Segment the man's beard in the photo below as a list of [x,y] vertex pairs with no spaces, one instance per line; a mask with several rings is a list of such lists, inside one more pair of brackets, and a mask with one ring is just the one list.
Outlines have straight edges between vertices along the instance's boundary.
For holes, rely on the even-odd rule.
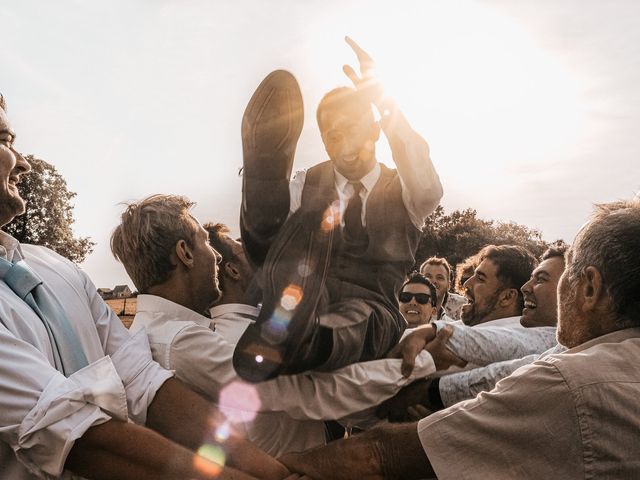
[[575,285],[566,285],[558,302],[558,323],[556,336],[559,343],[568,348],[572,348],[579,345],[592,338],[588,328],[577,316],[578,309],[577,300],[577,289]]
[[497,290],[487,301],[485,306],[482,307],[474,300],[469,309],[463,307],[461,319],[465,325],[472,326],[477,325],[484,322],[484,319],[494,311],[499,299],[500,290]]

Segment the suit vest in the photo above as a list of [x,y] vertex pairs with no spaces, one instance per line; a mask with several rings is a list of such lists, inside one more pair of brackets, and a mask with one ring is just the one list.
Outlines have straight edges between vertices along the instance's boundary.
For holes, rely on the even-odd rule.
[[[401,182],[396,170],[380,164],[381,170],[380,176],[367,198],[365,215],[368,240],[364,248],[357,247],[353,248],[344,241],[340,226],[336,227],[329,277],[335,277],[342,281],[354,284],[380,294],[397,305],[397,295],[408,271],[415,263],[415,255],[422,232],[414,226],[403,203]],[[301,208],[312,210],[325,208],[338,199],[335,183],[334,167],[331,161],[327,161],[313,167],[307,171],[302,194]]]

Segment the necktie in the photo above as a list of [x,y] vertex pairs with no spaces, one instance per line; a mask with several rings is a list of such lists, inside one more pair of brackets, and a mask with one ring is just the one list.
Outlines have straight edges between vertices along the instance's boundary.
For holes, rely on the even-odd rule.
[[50,290],[34,272],[23,262],[12,263],[0,257],[0,277],[12,290],[15,294],[28,304],[41,320],[47,332],[53,351],[55,367],[67,377],[88,364],[81,344],[61,306]]
[[363,242],[366,237],[366,233],[363,225],[362,224],[362,200],[360,194],[361,191],[364,187],[361,182],[349,182],[353,187],[353,193],[344,212],[344,228],[343,232],[346,239],[359,243]]

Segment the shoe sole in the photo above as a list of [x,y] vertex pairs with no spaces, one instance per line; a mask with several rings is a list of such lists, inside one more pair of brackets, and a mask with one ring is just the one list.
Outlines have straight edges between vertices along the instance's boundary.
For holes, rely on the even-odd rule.
[[242,121],[242,138],[244,159],[244,174],[250,177],[269,178],[290,178],[296,146],[303,127],[304,113],[302,96],[298,83],[292,74],[284,70],[276,70],[267,75],[256,89],[245,110]]
[[[319,223],[311,233],[297,218],[291,225],[286,224],[281,233],[288,241],[275,242],[267,257],[264,266],[264,284],[263,305],[255,323],[249,326],[239,341],[234,352],[233,363],[238,375],[245,380],[254,383],[267,380],[286,372],[287,366],[295,357],[295,353],[301,347],[300,340],[308,340],[310,331],[316,327],[315,313],[329,268],[333,229],[324,227],[325,218],[320,216],[320,222],[311,220],[310,224]],[[292,255],[291,248],[295,242],[302,242],[301,255]]]

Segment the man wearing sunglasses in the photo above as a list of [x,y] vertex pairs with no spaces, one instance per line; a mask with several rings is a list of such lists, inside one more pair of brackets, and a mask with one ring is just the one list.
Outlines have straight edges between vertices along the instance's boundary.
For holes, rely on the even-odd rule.
[[407,322],[409,328],[414,328],[428,323],[436,311],[436,288],[426,277],[417,272],[410,275],[409,279],[402,285],[399,295],[399,303],[400,311]]

